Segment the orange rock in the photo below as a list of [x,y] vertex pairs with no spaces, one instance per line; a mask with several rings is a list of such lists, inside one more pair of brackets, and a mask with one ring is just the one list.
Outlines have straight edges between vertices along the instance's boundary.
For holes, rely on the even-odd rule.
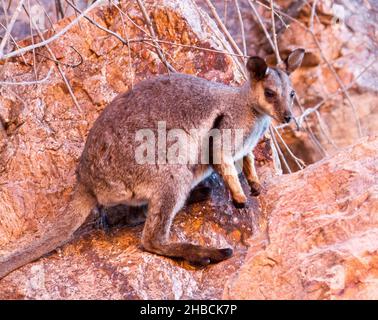
[[265,248],[250,247],[243,265],[237,273],[229,279],[222,298],[241,299],[378,299],[377,267],[378,247],[378,138],[365,138],[357,144],[344,150],[333,157],[310,166],[303,171],[277,178],[268,183],[267,190],[260,198],[267,205],[269,223],[266,231],[268,243]]

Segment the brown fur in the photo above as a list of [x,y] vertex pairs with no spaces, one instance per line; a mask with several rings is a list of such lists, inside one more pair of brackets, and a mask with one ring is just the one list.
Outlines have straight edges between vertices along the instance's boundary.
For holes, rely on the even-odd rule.
[[[291,114],[290,110],[293,98],[290,94],[292,90],[289,78],[283,70],[267,68],[263,59],[254,56],[248,61],[247,68],[250,74],[250,80],[238,88],[212,82],[193,76],[181,74],[164,75],[141,82],[132,90],[120,95],[105,108],[90,131],[77,170],[78,185],[64,217],[58,220],[49,233],[25,248],[21,248],[11,255],[0,257],[0,277],[54,249],[69,239],[75,230],[79,227],[96,204],[104,206],[148,204],[148,212],[141,241],[145,250],[162,255],[186,259],[191,262],[204,265],[228,258],[232,253],[231,249],[208,248],[187,243],[169,243],[169,232],[174,216],[184,204],[192,188],[214,170],[223,178],[237,206],[243,206],[247,200],[240,184],[234,162],[239,159],[243,159],[245,174],[254,194],[258,195],[260,187],[254,164],[252,150],[269,125],[271,116],[280,121],[289,121]],[[198,164],[194,165],[166,164],[137,164],[134,159],[136,146],[135,134],[139,129],[152,128],[157,136],[157,121],[166,121],[167,129],[180,128],[189,134],[191,128],[204,128],[204,136],[190,136],[191,148],[198,149],[207,133],[215,127],[219,129],[244,129],[244,143],[233,150],[232,156],[225,156],[219,148],[212,151],[222,160],[220,164]],[[297,50],[289,63],[291,72],[294,64],[299,65],[304,53]],[[268,88],[274,95],[270,97],[265,96]]]

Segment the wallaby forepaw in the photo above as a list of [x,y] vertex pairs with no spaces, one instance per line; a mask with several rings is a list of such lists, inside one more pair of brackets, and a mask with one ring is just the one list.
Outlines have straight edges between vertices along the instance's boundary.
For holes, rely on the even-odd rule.
[[240,203],[234,200],[233,201],[234,206],[238,209],[241,209],[246,207],[246,203]]
[[256,197],[260,195],[261,191],[262,188],[260,183],[254,181],[249,183],[251,191],[251,195]]
[[242,193],[234,195],[233,196],[233,202],[235,207],[238,208],[244,208],[246,205],[247,200],[246,196]]

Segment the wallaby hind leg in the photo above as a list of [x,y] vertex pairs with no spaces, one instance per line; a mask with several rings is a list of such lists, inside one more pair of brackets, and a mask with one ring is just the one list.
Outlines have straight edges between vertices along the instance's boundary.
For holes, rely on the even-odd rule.
[[218,262],[228,258],[232,255],[232,249],[228,248],[220,249],[195,245],[188,243],[169,243],[169,233],[172,222],[176,214],[184,203],[187,193],[183,196],[176,190],[165,190],[159,195],[150,200],[147,218],[144,228],[142,238],[142,244],[145,250],[154,253],[166,256],[180,258],[184,259],[192,263],[200,265],[206,265],[212,262]]

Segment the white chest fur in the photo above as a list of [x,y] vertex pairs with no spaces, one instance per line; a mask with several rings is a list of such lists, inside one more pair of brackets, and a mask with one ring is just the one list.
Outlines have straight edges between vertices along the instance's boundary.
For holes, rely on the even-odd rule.
[[269,116],[262,116],[256,121],[254,126],[250,133],[246,138],[244,141],[243,146],[241,146],[234,156],[234,160],[236,161],[240,159],[244,156],[249,152],[254,149],[259,140],[269,127],[271,120]]

